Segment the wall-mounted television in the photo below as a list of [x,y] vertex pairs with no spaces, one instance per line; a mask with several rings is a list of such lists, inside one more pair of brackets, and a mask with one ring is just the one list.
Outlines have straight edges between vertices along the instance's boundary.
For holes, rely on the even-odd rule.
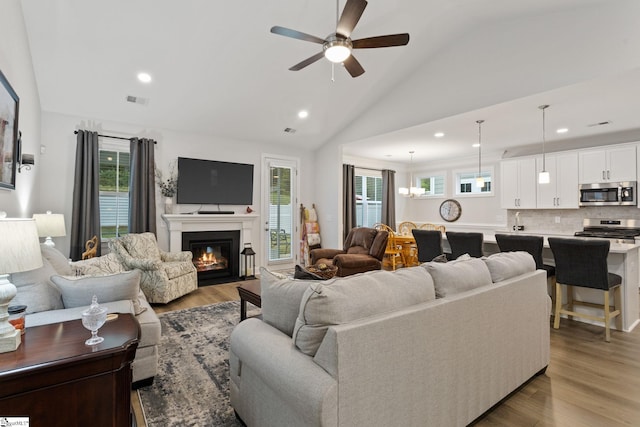
[[178,164],[177,204],[211,204],[234,205],[251,205],[253,201],[253,177],[254,165],[247,164],[178,157]]

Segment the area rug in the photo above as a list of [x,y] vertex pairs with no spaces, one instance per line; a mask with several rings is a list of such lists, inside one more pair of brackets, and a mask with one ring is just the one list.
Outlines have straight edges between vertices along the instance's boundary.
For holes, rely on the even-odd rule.
[[[138,390],[148,427],[168,426],[240,426],[229,403],[229,368],[228,357],[230,333],[238,322],[240,315],[240,303],[236,301],[222,303],[159,314],[162,327],[162,336],[159,348],[159,371],[152,385]],[[249,315],[258,313],[249,311]]]

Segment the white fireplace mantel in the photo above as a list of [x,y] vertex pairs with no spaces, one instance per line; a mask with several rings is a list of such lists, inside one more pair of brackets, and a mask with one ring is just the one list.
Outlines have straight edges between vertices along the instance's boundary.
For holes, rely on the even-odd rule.
[[259,216],[256,214],[162,214],[161,216],[167,225],[169,232],[169,252],[177,252],[182,250],[182,232],[240,230],[241,249],[246,243],[252,243],[252,231]]

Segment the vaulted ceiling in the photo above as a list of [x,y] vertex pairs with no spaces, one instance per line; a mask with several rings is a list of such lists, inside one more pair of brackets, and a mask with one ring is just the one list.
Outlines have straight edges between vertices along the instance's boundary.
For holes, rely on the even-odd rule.
[[[255,141],[268,141],[314,149],[336,138],[346,142],[345,153],[385,160],[408,162],[408,150],[416,150],[416,158],[425,160],[468,155],[477,136],[476,119],[484,119],[487,145],[496,152],[541,141],[539,104],[548,103],[549,130],[562,125],[571,129],[567,136],[551,138],[587,139],[602,132],[640,136],[640,55],[628,53],[640,44],[639,1],[622,0],[370,0],[351,38],[407,32],[411,37],[408,46],[354,51],[366,72],[354,79],[340,65],[332,66],[325,58],[295,73],[287,68],[320,51],[319,45],[270,34],[270,27],[280,25],[324,38],[335,30],[337,4],[331,0],[220,1],[202,0],[113,0],[106,2],[71,0],[22,0],[23,10],[43,110],[91,118]],[[554,73],[554,64],[538,63],[535,58],[549,58],[549,51],[563,62],[596,65],[591,73],[585,66],[571,78]],[[518,67],[533,62],[541,78],[523,77]],[[540,38],[540,46],[517,50],[519,39]],[[597,19],[601,11],[615,7],[616,21]],[[154,81],[142,85],[135,77],[139,71],[147,71]],[[615,46],[601,46],[601,36],[613,32]],[[301,109],[310,112],[305,120],[296,115]],[[446,133],[440,140],[432,135],[438,130]],[[505,82],[499,91],[491,80]],[[126,102],[129,95],[143,102]],[[599,55],[610,50],[612,59]],[[590,126],[605,121],[611,122],[605,126]],[[589,58],[591,46],[598,54]],[[501,64],[498,72],[490,65]]]

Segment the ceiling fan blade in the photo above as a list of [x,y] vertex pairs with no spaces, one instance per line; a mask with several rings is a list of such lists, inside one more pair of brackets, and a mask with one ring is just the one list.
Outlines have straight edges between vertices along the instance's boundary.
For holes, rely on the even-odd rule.
[[275,26],[270,29],[272,33],[300,40],[307,41],[320,44],[324,44],[325,40],[315,36],[304,33],[294,30],[278,26]]
[[366,0],[348,0],[344,8],[341,16],[337,25],[336,33],[348,38],[350,37],[351,33],[355,27],[363,13],[368,3]]
[[365,71],[361,64],[359,63],[353,55],[350,55],[343,63],[345,67],[349,73],[353,78],[357,77],[363,74]]
[[308,58],[301,62],[289,68],[289,70],[294,71],[298,71],[315,62],[319,60],[323,57],[324,57],[324,52],[322,51],[317,54]]
[[360,39],[352,41],[352,45],[354,49],[365,48],[377,48],[398,46],[407,45],[409,41],[409,33],[404,33],[402,34],[398,34],[379,36]]

